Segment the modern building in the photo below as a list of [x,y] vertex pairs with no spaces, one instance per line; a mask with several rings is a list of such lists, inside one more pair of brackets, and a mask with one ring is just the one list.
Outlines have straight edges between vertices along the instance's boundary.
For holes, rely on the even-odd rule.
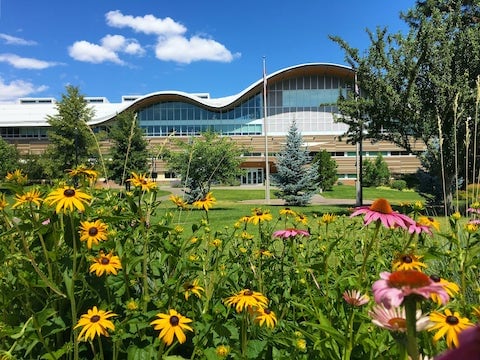
[[[242,184],[255,184],[264,182],[267,162],[270,173],[275,172],[275,154],[285,146],[285,136],[294,120],[302,135],[304,143],[312,156],[322,150],[328,151],[337,162],[339,179],[346,182],[356,180],[358,148],[339,139],[347,130],[346,125],[334,120],[338,110],[336,103],[340,94],[345,95],[354,89],[354,72],[350,67],[325,63],[310,63],[285,68],[257,81],[237,95],[221,98],[211,98],[208,93],[195,94],[178,91],[161,91],[145,95],[123,96],[120,103],[110,103],[106,97],[86,97],[85,99],[94,110],[95,116],[89,123],[93,128],[107,128],[119,113],[128,110],[137,111],[139,122],[152,149],[162,146],[169,147],[173,146],[172,138],[187,140],[209,130],[228,137],[249,149],[244,155],[242,166],[246,171]],[[56,100],[52,98],[24,98],[13,104],[0,104],[0,136],[9,142],[15,144],[22,153],[41,153],[48,143],[46,116],[56,114]],[[419,166],[418,158],[387,142],[364,142],[362,149],[363,158],[376,157],[379,153],[383,156],[393,174],[403,174],[415,172]],[[152,170],[157,173],[159,181],[174,180],[175,174],[167,173],[165,164],[159,159],[152,157]],[[107,153],[108,140],[102,144]]]

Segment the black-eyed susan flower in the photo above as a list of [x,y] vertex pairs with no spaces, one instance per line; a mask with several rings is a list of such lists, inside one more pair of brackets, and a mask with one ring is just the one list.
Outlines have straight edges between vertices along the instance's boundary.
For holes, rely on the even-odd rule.
[[88,180],[91,184],[95,182],[99,175],[99,172],[86,166],[82,164],[76,167],[77,168],[67,170],[67,174],[68,173],[70,177],[82,177]]
[[187,202],[179,196],[177,195],[172,194],[169,198],[175,206],[180,209],[186,209],[188,206]]
[[452,313],[450,309],[445,309],[443,314],[435,311],[430,314],[430,320],[435,324],[429,328],[429,331],[433,331],[438,330],[435,335],[433,339],[435,342],[442,338],[446,335],[446,340],[448,348],[458,347],[459,344],[458,339],[458,334],[462,331],[473,325],[468,318],[461,317],[459,313],[457,312]]
[[199,298],[201,298],[202,294],[200,293],[204,291],[204,287],[199,286],[199,281],[200,280],[196,279],[192,282],[187,282],[183,284],[184,292],[185,299],[188,300],[191,294],[195,295]]
[[273,329],[277,323],[277,319],[275,314],[271,309],[267,308],[257,308],[254,321],[260,325],[261,326],[265,325]]
[[218,345],[216,349],[216,355],[220,357],[227,357],[229,354],[231,350],[229,346],[227,345]]
[[390,204],[387,200],[383,198],[379,198],[373,202],[370,206],[362,206],[355,208],[354,212],[349,217],[354,217],[359,215],[364,214],[364,224],[365,226],[373,222],[379,222],[385,227],[390,229],[399,226],[407,230],[410,225],[415,223],[415,221],[406,215],[400,213],[393,210]]
[[440,229],[440,223],[435,219],[431,217],[424,216],[420,216],[418,219],[418,223],[422,225],[434,228],[437,231],[441,230]]
[[[449,296],[449,297],[453,297],[457,294],[459,293],[460,289],[458,285],[445,279],[438,277],[440,276],[434,275],[430,275],[430,279],[433,281],[442,285]],[[439,305],[443,304],[441,299],[437,294],[433,293],[430,296],[433,301]]]
[[288,208],[281,209],[279,213],[281,214],[279,215],[284,215],[288,217],[290,216],[294,217],[298,214],[295,211],[287,207]]
[[370,299],[368,295],[364,294],[363,294],[357,290],[347,290],[343,293],[343,297],[346,302],[351,305],[359,307],[369,302]]
[[252,309],[255,308],[266,308],[268,304],[268,300],[262,293],[253,291],[249,289],[243,289],[238,293],[230,297],[225,300],[225,304],[229,306],[235,306],[235,308],[238,313],[242,312],[244,308]]
[[308,223],[308,219],[304,214],[298,213],[297,214],[295,218],[295,221],[303,225],[307,225]]
[[86,203],[93,197],[81,191],[69,186],[64,186],[60,188],[53,191],[45,198],[45,202],[53,206],[56,202],[56,207],[55,212],[57,213],[71,211],[75,208],[81,212],[85,211],[84,203]]
[[267,221],[271,221],[273,218],[271,214],[268,210],[264,210],[259,208],[256,208],[252,210],[252,215],[248,218],[248,222],[250,222],[254,224],[255,225],[261,222]]
[[146,174],[137,174],[136,172],[132,172],[132,176],[130,179],[126,179],[136,188],[138,188],[142,191],[144,191],[148,192],[152,190],[156,189],[156,184],[154,181],[150,181],[147,177]]
[[273,256],[273,253],[267,249],[259,249],[255,251],[254,250],[254,254],[256,258],[262,257],[263,258],[269,258]]
[[321,218],[321,222],[325,224],[329,224],[335,222],[337,218],[338,217],[334,214],[327,213],[323,214]]
[[11,207],[14,208],[18,207],[24,204],[35,204],[37,207],[40,206],[41,201],[43,201],[40,195],[40,191],[36,189],[25,192],[25,193],[21,194],[16,194],[16,203]]
[[122,269],[120,258],[118,256],[114,256],[112,252],[106,254],[101,250],[97,258],[93,258],[93,262],[90,267],[89,272],[95,272],[98,277],[103,275],[104,273],[117,275],[118,271],[116,270]]
[[117,315],[110,311],[98,310],[96,306],[92,307],[94,308],[88,310],[87,314],[83,314],[74,329],[79,327],[83,327],[78,336],[78,340],[93,340],[95,336],[102,335],[107,337],[109,336],[108,329],[115,330],[115,327],[112,321],[108,319]]
[[17,169],[16,170],[12,172],[8,172],[5,178],[9,182],[13,182],[22,185],[26,183],[28,178],[27,175],[23,174],[21,170]]
[[424,256],[417,255],[411,254],[413,253],[407,254],[403,254],[399,253],[394,259],[392,264],[392,268],[394,271],[399,270],[416,270],[420,271],[427,266],[419,260]]
[[216,202],[216,200],[213,196],[211,192],[209,192],[203,198],[196,201],[191,204],[195,207],[199,209],[204,209],[205,211],[209,211],[209,209],[213,207],[213,206]]
[[104,223],[100,220],[97,220],[93,222],[87,221],[82,221],[80,228],[80,241],[87,241],[87,248],[91,250],[92,244],[98,245],[102,241],[107,241],[107,231],[108,225]]
[[150,324],[153,325],[155,330],[160,330],[159,337],[167,346],[171,345],[176,337],[180,344],[184,343],[186,340],[185,330],[190,331],[194,331],[188,324],[192,322],[192,320],[188,318],[183,316],[175,310],[170,309],[168,314],[162,313],[157,314],[158,319],[152,321]]

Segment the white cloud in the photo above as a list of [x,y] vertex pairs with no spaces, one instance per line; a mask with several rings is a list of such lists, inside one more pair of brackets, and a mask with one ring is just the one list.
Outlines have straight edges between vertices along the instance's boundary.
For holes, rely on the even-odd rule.
[[40,70],[59,65],[59,63],[53,62],[49,62],[35,59],[31,58],[24,58],[14,54],[10,54],[4,53],[6,54],[0,54],[0,62],[4,62],[8,63],[14,67],[20,69],[29,69]]
[[145,51],[138,42],[134,39],[127,39],[120,35],[106,35],[101,41],[102,46],[113,51],[121,51],[133,55],[144,55]]
[[130,15],[124,15],[118,10],[107,12],[106,15],[107,25],[118,28],[128,27],[132,28],[135,32],[139,32],[147,34],[162,35],[176,35],[185,33],[187,29],[181,24],[176,22],[169,17],[163,19],[157,18],[150,14],[140,17],[141,16],[134,17]]
[[3,82],[5,81],[0,77],[0,103],[15,102],[19,98],[24,97],[29,95],[47,90],[49,88],[46,86],[36,86],[29,82],[21,80],[15,80],[9,83]]
[[8,34],[0,33],[0,39],[3,39],[7,44],[12,45],[25,45],[29,46],[38,44],[35,41],[27,40],[9,35]]
[[194,36],[190,39],[180,36],[175,36],[173,37],[164,37],[159,39],[155,49],[156,57],[161,60],[168,61],[174,61],[188,64],[194,61],[206,60],[224,62],[229,62],[240,55],[239,53],[233,54],[221,44],[211,39],[202,38],[198,36]]
[[119,64],[125,64],[119,58],[115,51],[99,45],[90,43],[86,41],[76,41],[73,45],[69,47],[69,55],[74,59],[80,61],[88,62],[97,64],[110,61],[111,62]]

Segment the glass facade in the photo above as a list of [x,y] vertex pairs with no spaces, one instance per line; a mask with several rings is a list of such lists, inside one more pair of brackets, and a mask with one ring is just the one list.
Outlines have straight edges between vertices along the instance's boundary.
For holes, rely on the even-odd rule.
[[[337,100],[340,95],[346,96],[349,84],[343,79],[326,75],[314,75],[310,76],[297,77],[269,83],[267,87],[267,100],[268,130],[269,134],[286,134],[293,120],[295,120],[300,131],[305,134],[314,133],[340,133],[346,130],[345,125],[335,122],[332,114],[338,112],[336,105]],[[263,135],[263,94],[259,92],[236,106],[217,110],[198,104],[176,101],[161,102],[139,110],[139,117],[140,125],[146,136],[194,136],[206,131],[211,131],[224,135]]]

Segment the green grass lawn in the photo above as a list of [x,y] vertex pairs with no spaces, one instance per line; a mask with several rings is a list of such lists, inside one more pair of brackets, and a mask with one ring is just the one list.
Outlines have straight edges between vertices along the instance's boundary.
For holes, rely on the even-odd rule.
[[[386,198],[393,204],[403,202],[425,201],[425,198],[416,192],[412,191],[401,191],[393,189],[367,187],[369,188],[363,188],[363,200],[374,200],[378,198]],[[355,186],[345,185],[337,185],[330,191],[326,191],[321,194],[323,197],[331,199],[356,199],[356,191]]]

